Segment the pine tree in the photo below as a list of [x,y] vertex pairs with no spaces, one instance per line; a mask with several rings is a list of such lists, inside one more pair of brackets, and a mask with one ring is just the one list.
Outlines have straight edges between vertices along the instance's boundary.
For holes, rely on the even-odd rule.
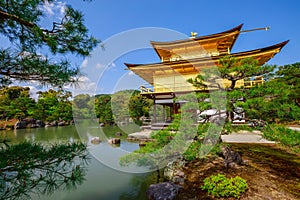
[[[56,56],[70,53],[85,56],[89,55],[91,51],[99,42],[96,38],[88,35],[88,30],[84,24],[83,14],[77,10],[68,5],[63,8],[63,15],[59,21],[54,21],[50,27],[44,28],[41,24],[48,24],[46,11],[44,8],[46,4],[55,4],[59,2],[52,0],[44,1],[42,0],[0,0],[0,34],[8,39],[12,46],[8,48],[0,47],[0,85],[6,85],[15,80],[22,81],[28,81],[32,80],[40,82],[42,84],[48,84],[56,86],[60,86],[66,83],[74,82],[79,74],[78,68],[73,66],[66,60],[59,61]],[[38,53],[38,52],[51,53],[52,59]]]

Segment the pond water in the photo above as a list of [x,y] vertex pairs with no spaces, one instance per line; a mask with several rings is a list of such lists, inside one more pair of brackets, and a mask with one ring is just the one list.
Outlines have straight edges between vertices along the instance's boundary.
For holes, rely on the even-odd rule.
[[[59,189],[55,191],[50,195],[32,195],[31,198],[35,200],[36,199],[49,200],[47,199],[66,200],[72,199],[75,200],[79,200],[83,199],[88,200],[121,200],[142,199],[146,199],[145,192],[149,185],[156,181],[156,176],[152,173],[128,173],[113,169],[107,166],[116,165],[118,159],[115,152],[120,150],[120,149],[126,153],[139,148],[138,143],[127,142],[125,133],[121,138],[121,146],[112,146],[105,142],[95,145],[88,143],[89,154],[91,158],[89,163],[87,166],[87,171],[84,182],[75,189],[68,191]],[[11,140],[11,143],[17,143],[26,140],[49,144],[72,141],[81,139],[87,141],[94,136],[101,136],[100,132],[105,133],[105,136],[109,138],[114,137],[116,132],[126,132],[126,134],[137,131],[137,126],[129,126],[122,127],[121,131],[118,127],[105,127],[101,128],[97,127],[86,127],[86,134],[84,139],[81,134],[80,138],[75,126],[28,129],[5,131],[0,132],[2,138],[7,138]],[[112,157],[114,163],[112,164],[100,160],[102,155],[106,159]]]

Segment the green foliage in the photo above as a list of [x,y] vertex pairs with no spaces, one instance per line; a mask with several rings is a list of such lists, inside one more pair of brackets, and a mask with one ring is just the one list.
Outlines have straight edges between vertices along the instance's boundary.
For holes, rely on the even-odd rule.
[[29,96],[29,88],[27,87],[24,88],[19,86],[14,86],[10,87],[3,87],[0,91],[0,112],[3,120],[7,118],[22,118],[26,116],[31,116],[33,111],[35,108],[35,101],[31,98]]
[[202,146],[203,145],[202,142],[198,141],[193,141],[195,142],[192,142],[188,149],[183,153],[183,156],[185,160],[191,161],[197,158],[199,158],[199,153]]
[[[260,66],[256,60],[252,58],[247,58],[239,60],[233,56],[225,56],[220,59],[220,65],[217,67],[203,69],[203,72],[194,79],[187,80],[195,86],[199,88],[207,88],[224,89],[228,91],[235,89],[236,83],[239,80],[252,77],[266,75],[274,70],[275,66],[263,65],[265,66]],[[229,86],[224,85],[219,81],[222,79],[226,79],[230,82]]]
[[[72,104],[69,98],[71,97],[71,93],[67,91],[60,90],[56,91],[51,89],[48,91],[42,92],[38,92],[39,96],[38,100],[36,105],[37,109],[34,113],[36,114],[34,115],[36,119],[41,119],[46,121],[61,120],[69,121],[73,118],[72,115]],[[36,111],[40,109],[40,112]]]
[[[14,118],[21,119],[27,116],[28,117],[32,117],[32,116],[36,110],[36,103],[34,100],[34,99],[27,97],[22,97],[18,98],[14,99],[16,100],[11,101],[9,108],[10,109],[9,113],[11,117],[12,115]],[[24,117],[21,117],[22,116]]]
[[[249,58],[239,60],[231,56],[226,56],[222,58],[221,57],[219,66],[205,69],[194,79],[189,79],[188,82],[192,84],[196,87],[200,88],[214,90],[208,94],[199,96],[201,100],[199,102],[200,112],[213,108],[217,110],[219,114],[222,110],[226,110],[226,121],[230,122],[234,120],[234,113],[236,112],[236,108],[235,104],[243,97],[243,88],[236,88],[237,81],[247,78],[257,76],[261,76],[269,73],[275,68],[272,66],[259,66],[256,60]],[[227,85],[223,84],[223,80],[228,80],[229,84]],[[212,116],[208,117],[205,122],[209,121]],[[206,101],[209,97],[210,101]]]
[[88,94],[79,94],[74,97],[73,104],[73,108],[74,116],[79,119],[89,119],[93,118],[95,113],[93,113],[95,107],[94,98],[95,97],[92,97]]
[[[276,71],[277,79],[289,85],[293,86],[295,91],[299,91],[300,85],[299,87],[300,71],[300,62],[296,62],[298,63],[290,64],[282,66],[279,67],[278,71]],[[299,96],[299,92],[295,94]]]
[[[56,4],[59,2],[52,0],[45,1],[2,0],[0,3],[0,31],[1,35],[7,38],[15,48],[0,49],[0,85],[8,85],[13,80],[28,81],[33,80],[38,81],[42,84],[49,84],[57,86],[61,86],[65,83],[74,82],[80,74],[78,68],[73,66],[67,61],[58,61],[61,59],[55,58],[55,54],[65,54],[70,53],[85,56],[89,55],[92,49],[100,42],[93,37],[88,35],[88,30],[84,24],[83,14],[79,11],[74,9],[69,5],[65,6],[63,16],[55,18],[58,21],[49,22],[46,9],[42,7],[47,3]],[[44,49],[49,50],[54,58],[50,59],[37,53]],[[50,25],[48,28],[46,24]],[[59,13],[54,14],[59,15]]]
[[294,87],[285,83],[278,79],[273,79],[260,86],[252,88],[244,92],[245,100],[244,102],[239,102],[237,105],[243,108],[246,112],[248,118],[253,119],[259,119],[263,120],[267,122],[288,122],[298,120],[300,119],[300,108],[296,102]]
[[129,120],[129,118],[131,118],[138,122],[142,116],[149,116],[149,112],[150,106],[151,105],[150,100],[145,98],[140,95],[139,91],[135,90],[122,90],[124,91],[119,91],[111,95],[111,99],[109,107],[111,108],[113,116],[116,122],[125,122]]
[[[121,95],[125,93],[128,94],[128,91],[124,92],[118,92],[117,97],[122,99],[115,102],[116,109],[121,112],[112,113],[112,108],[111,95],[98,95],[94,98],[87,94],[82,94],[75,96],[73,102],[71,101],[70,97],[72,96],[70,91],[58,90],[49,89],[51,90],[36,93],[39,95],[37,102],[29,96],[30,89],[28,87],[24,88],[19,86],[13,86],[11,87],[3,87],[0,91],[0,119],[4,120],[14,118],[20,119],[31,118],[50,122],[56,120],[60,120],[69,121],[73,119],[73,115],[79,118],[91,118],[95,116],[99,117],[99,122],[109,125],[113,125],[115,121],[114,117],[116,116],[120,119],[130,118],[123,110],[128,110],[128,106]],[[149,105],[147,100],[135,97],[140,95],[136,93],[131,99],[131,104],[137,105],[141,104],[144,111],[140,114],[146,114],[149,109]],[[130,112],[138,114],[140,107],[130,107]]]
[[[226,100],[226,121],[231,122],[234,120],[234,115],[239,113],[238,108],[242,108],[242,112],[245,112],[245,121],[250,121],[253,119],[262,120],[266,122],[281,123],[296,121],[300,119],[300,89],[299,85],[300,71],[300,63],[295,63],[290,65],[286,65],[276,68],[278,69],[275,73],[276,66],[271,66],[267,65],[259,66],[255,60],[250,58],[238,60],[235,58],[230,56],[226,56],[220,59],[220,66],[214,68],[206,69],[194,79],[187,80],[198,88],[213,88],[220,91],[226,91],[226,98],[218,98]],[[240,88],[235,87],[238,80],[249,79],[259,76],[263,77],[265,82],[264,84],[249,88],[240,87]],[[201,111],[213,108],[220,110],[224,110],[212,105],[210,101],[204,101],[209,98],[212,99],[211,94],[198,94],[200,113]],[[221,79],[227,79],[230,84],[226,85],[221,84]],[[208,117],[205,122],[209,121]]]
[[180,126],[181,119],[181,115],[179,114],[174,114],[173,116],[173,120],[171,124],[167,127],[167,130],[172,131],[178,131],[178,130]]
[[279,142],[285,146],[287,146],[297,153],[299,153],[300,151],[300,142],[299,131],[293,130],[285,127],[281,125],[269,124],[271,125],[266,126],[263,132],[263,135],[266,139]]
[[243,131],[245,130],[250,131],[256,130],[259,128],[255,128],[252,126],[247,125],[249,124],[234,124],[234,125],[231,123],[225,123],[224,127],[223,128],[223,132],[227,134],[234,132]]
[[[156,169],[164,166],[172,159],[179,155],[173,150],[177,147],[186,145],[186,141],[181,138],[179,138],[181,133],[179,132],[170,131],[168,126],[168,129],[152,132],[151,137],[155,141],[147,142],[145,146],[127,155],[120,158],[120,164],[125,166],[133,163],[139,166],[147,166],[153,169]],[[174,141],[174,137],[178,138]],[[184,142],[185,144],[180,143]]]
[[[93,97],[87,94],[81,94],[74,97],[73,111],[75,116],[79,118],[91,118],[95,116],[99,119],[99,123],[102,123],[106,125],[112,125],[116,122],[128,122],[130,118],[134,119],[137,124],[142,116],[149,116],[150,101],[144,98],[140,95],[138,91],[134,90],[125,90],[123,91],[119,91],[113,94],[100,94]],[[95,111],[95,113],[92,112]]]
[[134,90],[122,90],[124,91],[119,91],[113,94],[111,98],[111,106],[113,114],[114,117],[117,122],[126,121],[130,118],[130,109],[129,111],[130,100],[132,96],[136,91]]
[[236,81],[241,80],[247,78],[258,76],[265,76],[272,72],[275,68],[275,66],[266,65],[262,65],[262,66],[258,65],[258,61],[252,58],[246,58],[239,60],[232,56],[226,56],[220,59],[220,64],[221,66],[217,68],[220,72],[220,76],[225,79],[226,79],[232,82],[231,83],[229,87],[230,90],[233,90],[235,86]]
[[4,120],[14,118],[19,119],[30,118],[34,118],[40,120],[48,121],[59,120],[69,121],[73,119],[72,112],[72,104],[69,98],[71,97],[71,93],[66,91],[60,90],[56,91],[51,89],[48,91],[38,92],[39,96],[37,102],[29,96],[30,89],[26,87],[25,88],[18,86],[13,86],[11,87],[3,87],[0,91],[0,111],[1,119]]
[[28,142],[24,142],[19,144],[15,144],[10,146],[6,144],[6,146],[0,149],[0,199],[28,199],[32,193],[41,194],[51,194],[56,190],[67,189],[69,190],[74,188],[83,183],[86,170],[85,166],[86,166],[89,159],[85,144],[81,143],[57,144],[49,146],[44,146],[40,144]]
[[242,178],[238,176],[237,176],[233,178],[226,178],[225,175],[219,174],[215,175],[213,175],[209,177],[205,178],[203,182],[205,184],[200,188],[203,190],[207,190],[209,194],[213,195],[215,197],[229,197],[240,198],[241,194],[245,192],[248,188],[247,181]]
[[148,99],[142,96],[141,96],[139,91],[134,91],[129,101],[129,109],[130,117],[131,117],[136,121],[140,121],[140,119],[142,116],[149,117],[149,111],[151,103],[152,102]]
[[222,127],[212,123],[199,124],[199,126],[195,126],[195,122],[193,118],[195,109],[197,104],[197,98],[193,95],[188,95],[184,97],[180,97],[180,100],[184,100],[189,101],[181,106],[182,111],[180,115],[174,115],[175,118],[171,124],[165,129],[153,132],[151,137],[155,141],[147,142],[145,146],[137,150],[132,153],[122,157],[119,162],[123,165],[127,165],[130,163],[135,163],[138,165],[150,166],[154,168],[164,167],[168,163],[182,155],[186,160],[191,160],[202,157],[213,151],[217,151],[214,148],[219,141],[220,132]]
[[18,51],[14,51],[9,49],[0,49],[0,85],[8,85],[12,83],[12,80],[18,80],[23,82],[33,80],[38,82],[43,85],[49,84],[55,86],[61,86],[65,83],[74,83],[80,75],[79,69],[76,67],[71,65],[71,63],[65,60],[54,62],[34,52],[29,53],[27,52],[23,54]]
[[114,118],[116,122],[119,122],[128,120],[130,118],[129,109],[129,103],[133,90],[126,90],[124,91],[120,91],[113,94],[111,98],[111,106]]
[[201,158],[207,155],[208,154],[217,154],[219,151],[219,144],[220,128],[213,123],[207,123],[199,124],[197,128],[197,132],[196,139],[191,143],[187,149],[183,154],[183,157],[187,160],[191,161],[197,158]]
[[170,132],[170,131],[166,129],[164,130],[157,131],[153,133],[152,132],[151,138],[156,140],[156,146],[161,148],[166,145],[172,140],[175,135],[175,133]]
[[95,109],[96,115],[99,119],[99,123],[103,123],[107,125],[113,125],[114,123],[114,119],[111,107],[111,95],[105,94],[101,94],[103,95],[96,95],[95,98]]
[[269,122],[283,123],[288,122],[295,121],[300,119],[300,107],[298,101],[299,97],[299,82],[300,66],[299,62],[291,65],[286,65],[279,67],[277,71],[273,72],[273,76],[271,76],[267,82],[262,85],[245,90],[240,91],[245,101],[240,101],[235,105],[242,107],[245,111],[249,119],[260,119]]

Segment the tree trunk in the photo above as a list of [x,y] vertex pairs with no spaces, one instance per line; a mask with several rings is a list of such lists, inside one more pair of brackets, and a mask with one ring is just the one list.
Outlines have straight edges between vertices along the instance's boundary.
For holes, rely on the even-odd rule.
[[229,88],[230,91],[233,90],[236,84],[236,81],[238,80],[231,80],[231,84]]

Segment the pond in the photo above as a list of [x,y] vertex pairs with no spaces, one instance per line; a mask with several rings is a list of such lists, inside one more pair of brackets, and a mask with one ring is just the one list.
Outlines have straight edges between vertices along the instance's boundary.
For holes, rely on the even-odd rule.
[[[32,200],[39,199],[46,200],[48,199],[67,200],[71,199],[76,200],[86,199],[87,200],[99,199],[108,200],[121,200],[142,199],[146,199],[145,193],[148,186],[156,181],[156,176],[152,173],[128,173],[119,170],[115,170],[117,165],[118,156],[116,156],[116,152],[121,150],[126,153],[139,148],[138,143],[133,143],[126,140],[127,135],[123,134],[120,146],[112,146],[105,142],[95,145],[88,143],[89,154],[91,159],[87,166],[87,172],[85,176],[85,181],[75,189],[72,189],[68,191],[59,189],[48,195],[31,195]],[[33,141],[45,144],[52,144],[62,142],[75,141],[80,139],[86,141],[95,136],[99,136],[99,132],[105,133],[105,136],[109,138],[114,137],[116,132],[125,132],[127,134],[138,130],[136,126],[127,125],[121,128],[115,127],[90,127],[86,126],[86,132],[85,139],[82,135],[79,137],[75,126],[57,127],[33,129],[24,129],[0,132],[2,138],[7,138],[11,140],[11,143],[17,143],[26,140]],[[107,163],[106,159],[111,157],[114,163]],[[138,168],[136,172],[140,172]]]

